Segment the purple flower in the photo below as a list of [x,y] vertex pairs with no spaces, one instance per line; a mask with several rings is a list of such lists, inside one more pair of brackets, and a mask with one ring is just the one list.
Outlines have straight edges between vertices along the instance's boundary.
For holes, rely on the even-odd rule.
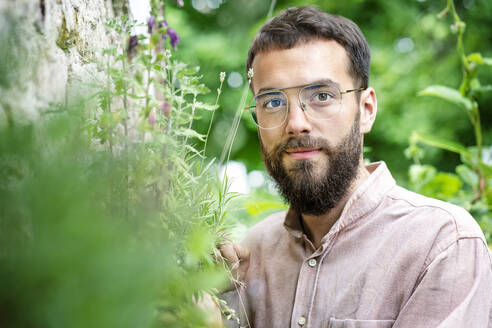
[[[164,20],[158,24],[158,29],[160,29],[164,27],[168,27],[168,24],[166,20]],[[167,39],[168,36],[167,33],[163,33],[162,35],[162,39]]]
[[150,16],[147,23],[148,29],[148,33],[151,34],[152,34],[154,26],[155,26],[155,18],[154,16]]
[[166,101],[164,101],[161,106],[161,110],[164,115],[169,116],[171,112],[171,105]]
[[176,31],[172,28],[168,28],[167,34],[169,35],[170,39],[171,46],[173,47],[173,50],[176,50],[176,46],[180,41],[179,37]]
[[151,126],[155,125],[156,121],[156,117],[154,113],[152,112],[150,112],[148,118],[148,122]]
[[175,0],[179,6],[179,7],[183,7],[184,5],[184,4],[183,0]]
[[134,55],[136,48],[138,45],[138,39],[137,35],[131,35],[129,39],[128,47],[127,51],[127,55],[130,57],[132,57]]

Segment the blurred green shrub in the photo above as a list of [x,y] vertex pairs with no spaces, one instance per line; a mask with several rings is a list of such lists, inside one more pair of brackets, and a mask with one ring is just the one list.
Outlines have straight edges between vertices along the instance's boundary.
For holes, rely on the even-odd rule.
[[168,31],[156,9],[156,22],[149,36],[131,36],[130,32],[135,23],[124,17],[108,22],[108,33],[112,33],[116,41],[110,48],[101,51],[102,61],[97,62],[102,74],[93,86],[72,86],[71,90],[84,90],[85,94],[80,98],[75,94],[67,94],[67,104],[44,109],[36,122],[22,123],[11,120],[0,128],[0,264],[0,327],[203,327],[208,325],[208,314],[198,308],[195,301],[202,292],[213,293],[227,284],[227,273],[223,266],[215,263],[213,256],[216,244],[222,242],[228,225],[226,218],[228,204],[232,196],[227,191],[227,182],[221,182],[215,173],[213,164],[194,145],[207,139],[192,129],[192,123],[201,110],[214,110],[216,106],[200,102],[198,96],[209,91],[200,81],[197,69],[172,59],[172,53],[162,35]]
[[[464,48],[464,34],[466,25],[460,18],[456,10],[453,0],[448,0],[446,8],[441,12],[440,16],[450,13],[453,17],[454,22],[450,29],[457,35],[457,52],[462,65],[463,76],[460,88],[456,89],[441,85],[430,86],[420,92],[420,95],[436,97],[452,103],[464,111],[473,127],[475,144],[467,147],[460,142],[442,139],[432,135],[414,132],[410,139],[410,145],[406,152],[407,157],[413,158],[415,164],[410,167],[410,184],[413,189],[425,195],[453,202],[464,207],[472,213],[482,227],[489,244],[492,244],[492,146],[484,146],[483,141],[481,117],[477,98],[483,93],[492,92],[492,85],[482,85],[478,76],[478,71],[480,67],[492,66],[492,58],[483,57],[480,53],[466,54]],[[432,165],[421,165],[420,162],[424,155],[423,149],[419,147],[420,143],[455,153],[460,156],[461,162],[455,169],[456,174],[439,172]]]

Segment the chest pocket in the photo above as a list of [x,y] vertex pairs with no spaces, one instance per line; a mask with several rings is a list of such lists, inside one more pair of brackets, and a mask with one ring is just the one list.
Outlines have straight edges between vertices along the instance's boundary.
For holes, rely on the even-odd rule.
[[391,328],[395,321],[393,320],[362,320],[344,319],[340,319],[330,318],[328,328]]

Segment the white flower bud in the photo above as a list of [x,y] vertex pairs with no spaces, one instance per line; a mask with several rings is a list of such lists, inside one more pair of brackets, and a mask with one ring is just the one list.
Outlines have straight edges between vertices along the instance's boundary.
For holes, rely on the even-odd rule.
[[253,68],[250,68],[248,71],[247,76],[248,74],[248,79],[252,79],[254,74]]

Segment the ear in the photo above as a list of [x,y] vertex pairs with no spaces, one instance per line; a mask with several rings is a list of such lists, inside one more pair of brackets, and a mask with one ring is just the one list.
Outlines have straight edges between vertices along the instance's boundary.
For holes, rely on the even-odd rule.
[[361,92],[360,105],[360,132],[363,134],[370,132],[375,120],[377,112],[377,99],[375,91],[372,87],[368,87],[367,89]]

